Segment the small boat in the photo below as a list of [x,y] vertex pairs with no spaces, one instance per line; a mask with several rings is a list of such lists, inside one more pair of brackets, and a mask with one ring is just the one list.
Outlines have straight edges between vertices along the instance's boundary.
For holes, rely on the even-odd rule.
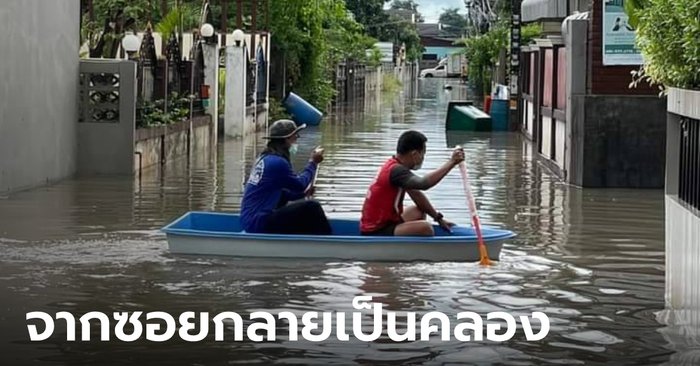
[[[359,232],[359,222],[355,220],[330,219],[333,235],[292,235],[247,233],[242,230],[237,214],[213,212],[198,212],[193,211],[185,214],[162,229],[166,234],[170,252],[180,254],[211,255],[250,257],[321,258],[372,261],[476,261],[480,259],[476,235],[472,227],[454,227],[451,234],[435,225],[435,237],[401,236],[362,236]],[[498,260],[504,242],[516,236],[513,232],[496,228],[482,227],[482,234],[491,260]]]

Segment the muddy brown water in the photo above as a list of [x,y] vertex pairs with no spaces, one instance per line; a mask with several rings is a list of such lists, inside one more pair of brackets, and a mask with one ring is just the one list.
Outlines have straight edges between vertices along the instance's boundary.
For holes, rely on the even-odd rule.
[[[454,144],[465,146],[472,184],[483,223],[509,229],[519,234],[503,250],[500,263],[485,269],[473,263],[387,263],[233,258],[171,255],[160,228],[188,210],[238,210],[242,182],[256,149],[252,142],[225,141],[216,150],[145,173],[141,178],[80,178],[0,198],[0,357],[5,365],[30,363],[59,364],[387,364],[622,365],[661,364],[672,355],[653,315],[664,307],[664,239],[663,194],[662,190],[581,189],[564,185],[533,157],[532,144],[516,133],[445,133],[444,122],[447,100],[469,97],[463,85],[445,91],[442,79],[420,80],[415,94],[392,97],[346,108],[320,126],[303,131],[297,168],[316,144],[326,147],[326,159],[320,171],[317,196],[331,217],[358,218],[365,190],[383,161],[393,153],[397,136],[409,127],[423,131],[429,138],[424,172],[443,164]],[[256,310],[351,311],[352,297],[369,293],[392,310],[425,312],[435,310],[454,317],[458,311],[530,313],[544,311],[552,321],[549,335],[540,342],[526,342],[521,332],[509,342],[392,342],[385,339],[373,343],[329,341],[318,343],[281,341],[266,343],[204,342],[67,342],[62,324],[47,342],[29,343],[25,315],[28,311],[68,311],[78,315],[91,311],[168,311],[175,315],[185,311],[233,311],[245,314]],[[427,195],[448,219],[465,226],[469,223],[459,173],[455,170]]]

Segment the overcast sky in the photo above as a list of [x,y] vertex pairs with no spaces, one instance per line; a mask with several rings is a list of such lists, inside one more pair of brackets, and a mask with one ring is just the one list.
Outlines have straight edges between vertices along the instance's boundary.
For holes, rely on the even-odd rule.
[[[456,7],[460,9],[460,14],[465,14],[466,10],[463,0],[415,0],[418,5],[418,11],[424,16],[426,23],[437,23],[440,15],[444,9]],[[385,5],[388,9],[390,6],[390,2]]]

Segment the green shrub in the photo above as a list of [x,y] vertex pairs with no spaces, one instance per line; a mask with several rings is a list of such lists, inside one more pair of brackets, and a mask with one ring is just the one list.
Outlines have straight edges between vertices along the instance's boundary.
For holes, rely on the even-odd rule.
[[650,0],[643,8],[636,10],[635,14],[638,18],[637,43],[643,54],[645,61],[642,71],[635,73],[636,80],[633,85],[640,80],[647,80],[654,84],[660,84],[664,86],[691,89],[700,89],[700,0]]
[[138,115],[135,127],[140,128],[166,125],[187,120],[189,118],[190,108],[189,110],[190,100],[173,92],[167,100],[167,112],[164,112],[165,100],[161,99],[154,101],[141,101],[137,107]]
[[270,123],[271,123],[280,119],[291,119],[290,115],[287,113],[285,108],[280,101],[273,97],[269,97],[269,119]]
[[464,41],[466,48],[466,55],[468,60],[469,78],[484,95],[490,93],[491,75],[491,71],[495,64],[500,50],[506,47],[508,43],[508,30],[504,24],[500,24],[484,34],[468,38]]

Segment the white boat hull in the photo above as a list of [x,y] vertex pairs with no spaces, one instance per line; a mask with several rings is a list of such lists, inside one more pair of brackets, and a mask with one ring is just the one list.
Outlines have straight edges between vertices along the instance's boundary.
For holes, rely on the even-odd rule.
[[[168,235],[170,253],[184,254],[252,257],[307,258],[320,258],[371,261],[478,261],[480,257],[477,243],[413,243],[409,240],[386,243],[359,243],[352,241],[316,242],[292,241],[268,241],[239,239],[191,237],[176,235]],[[498,261],[504,240],[491,241],[486,245],[490,259]]]
[[[446,232],[435,225],[435,236],[429,237],[405,236],[369,236],[359,235],[359,222],[350,220],[330,219],[333,235],[295,235],[248,233],[242,230],[238,215],[225,213],[207,212],[189,212],[162,229],[167,235],[170,252],[177,254],[234,256],[241,257],[316,258],[371,261],[477,261],[481,258],[474,228],[453,227],[451,233]],[[484,227],[482,233],[489,257],[493,260],[498,260],[504,242],[516,235],[508,230]]]

